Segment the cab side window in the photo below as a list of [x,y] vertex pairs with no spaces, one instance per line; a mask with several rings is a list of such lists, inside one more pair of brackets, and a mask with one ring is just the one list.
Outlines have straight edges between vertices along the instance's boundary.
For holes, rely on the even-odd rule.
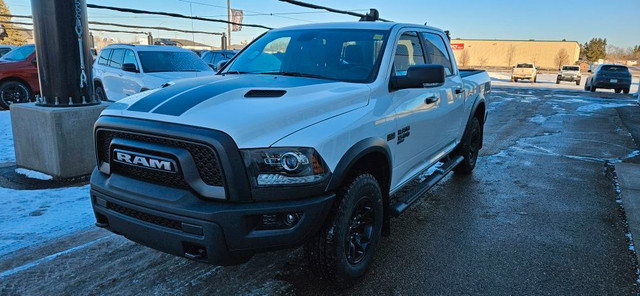
[[445,72],[446,76],[454,75],[452,64],[444,41],[439,35],[431,33],[421,33],[424,43],[425,47],[425,51],[428,63],[431,64],[441,65],[445,68]]
[[124,64],[133,64],[136,66],[136,70],[140,71],[139,70],[139,67],[137,62],[135,56],[134,52],[131,50],[126,50],[125,52],[123,65]]
[[394,59],[394,76],[406,76],[409,67],[419,64],[425,64],[424,56],[418,35],[414,32],[407,32],[402,34],[398,42]]

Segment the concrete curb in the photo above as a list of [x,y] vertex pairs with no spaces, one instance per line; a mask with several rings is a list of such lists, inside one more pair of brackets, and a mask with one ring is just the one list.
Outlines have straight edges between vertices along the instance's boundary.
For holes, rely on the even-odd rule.
[[615,171],[618,178],[620,189],[620,195],[623,203],[629,229],[634,240],[634,245],[640,246],[640,164],[628,163],[615,163]]

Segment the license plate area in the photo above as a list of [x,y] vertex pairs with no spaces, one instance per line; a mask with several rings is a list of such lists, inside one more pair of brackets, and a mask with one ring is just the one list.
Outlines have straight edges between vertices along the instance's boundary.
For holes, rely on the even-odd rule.
[[616,79],[610,79],[610,82],[612,83],[616,83],[619,81]]

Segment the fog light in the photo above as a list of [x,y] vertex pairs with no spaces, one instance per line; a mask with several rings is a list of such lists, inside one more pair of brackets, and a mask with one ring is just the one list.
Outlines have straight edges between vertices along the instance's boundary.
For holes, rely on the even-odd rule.
[[290,227],[294,225],[298,222],[299,218],[299,215],[294,213],[292,213],[284,215],[284,224]]

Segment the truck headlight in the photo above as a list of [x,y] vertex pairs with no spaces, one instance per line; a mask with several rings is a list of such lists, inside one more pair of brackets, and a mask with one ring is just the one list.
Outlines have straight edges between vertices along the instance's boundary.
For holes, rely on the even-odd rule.
[[268,148],[266,149],[254,149],[242,150],[242,154],[246,167],[251,179],[252,185],[261,187],[268,186],[291,185],[314,183],[320,182],[326,179],[329,174],[328,168],[315,149],[311,148]]

